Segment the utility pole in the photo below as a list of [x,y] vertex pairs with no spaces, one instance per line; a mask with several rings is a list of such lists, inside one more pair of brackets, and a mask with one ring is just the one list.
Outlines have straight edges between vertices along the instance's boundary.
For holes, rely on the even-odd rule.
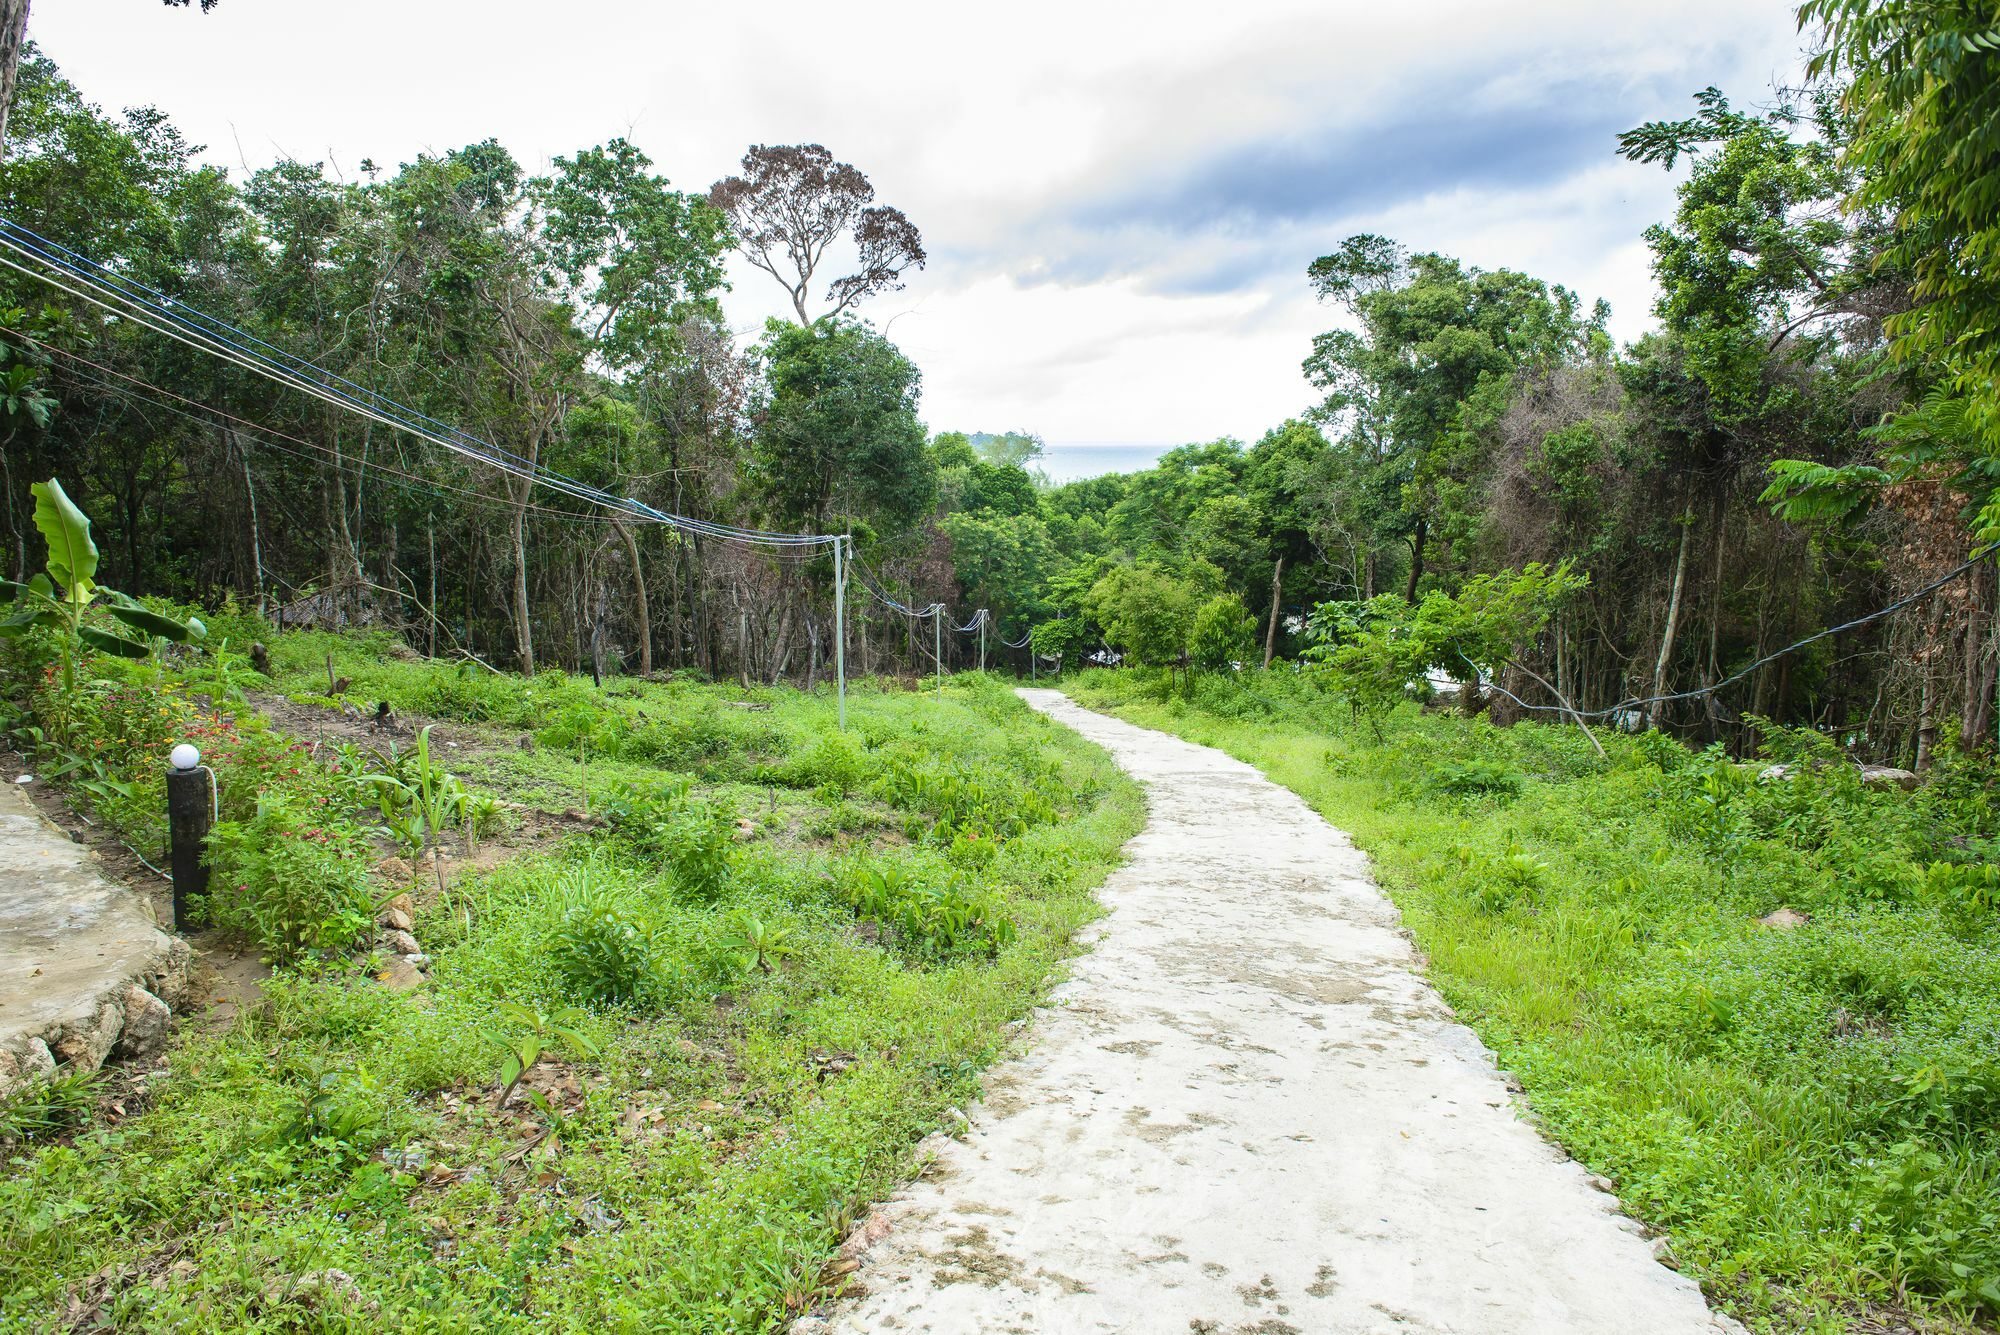
[[846,540],[846,536],[839,536],[834,541],[834,578],[835,646],[838,704],[838,724],[841,731],[845,732],[847,724],[846,677],[845,666],[845,626],[844,603],[845,567],[843,550]]
[[944,676],[944,666],[942,656],[942,625],[945,615],[943,604],[936,604],[933,608],[934,632],[934,655],[937,672],[937,695],[941,701]]
[[979,647],[979,671],[983,674],[986,668],[986,633],[987,611],[983,607],[979,612],[978,621]]

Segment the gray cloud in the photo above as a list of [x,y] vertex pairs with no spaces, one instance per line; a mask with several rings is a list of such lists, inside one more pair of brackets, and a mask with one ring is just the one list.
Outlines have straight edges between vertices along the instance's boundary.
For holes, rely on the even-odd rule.
[[981,242],[946,252],[951,264],[968,272],[1007,272],[1020,282],[1075,285],[1135,278],[1145,290],[1165,295],[1212,295],[1259,288],[1279,273],[1295,278],[1307,260],[1348,231],[1368,229],[1387,212],[1447,193],[1534,191],[1613,162],[1616,135],[1677,90],[1636,89],[1626,81],[1492,79],[1457,70],[1411,80],[1396,101],[1374,104],[1365,117],[1346,116],[1302,97],[1298,129],[1239,138],[1114,177],[1110,172],[1043,196],[1029,217]]

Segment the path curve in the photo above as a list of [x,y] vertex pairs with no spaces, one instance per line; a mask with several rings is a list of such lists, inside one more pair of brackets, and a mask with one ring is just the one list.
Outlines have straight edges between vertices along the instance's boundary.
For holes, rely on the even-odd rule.
[[1094,944],[1034,1023],[1025,1054],[994,1067],[970,1128],[911,1186],[862,1223],[848,1243],[861,1296],[797,1326],[802,1332],[1153,1332],[1264,1335],[1310,1332],[1485,1335],[1712,1335],[1741,1328],[1709,1312],[1695,1283],[1656,1262],[1649,1244],[1578,1166],[1524,1123],[1488,1053],[1421,978],[1395,909],[1373,884],[1366,858],[1295,795],[1225,754],[1083,709],[1054,690],[1021,690],[1028,703],[1106,748],[1146,789],[1151,817],[1100,894],[1110,912],[1092,929]]

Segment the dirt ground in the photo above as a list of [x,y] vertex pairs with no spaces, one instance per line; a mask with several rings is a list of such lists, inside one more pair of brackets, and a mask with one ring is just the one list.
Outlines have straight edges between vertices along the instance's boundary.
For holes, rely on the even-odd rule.
[[1052,690],[1022,691],[1028,702],[1104,746],[1147,788],[1151,819],[1101,893],[1108,909],[1089,952],[1030,1028],[1023,1056],[996,1067],[963,1135],[939,1141],[926,1174],[857,1227],[841,1264],[854,1296],[794,1327],[807,1332],[1153,1332],[1278,1335],[1294,1332],[1458,1332],[1464,1335],[1712,1335],[1741,1328],[1710,1312],[1696,1284],[1667,1267],[1602,1182],[1543,1140],[1525,1120],[1489,1053],[1424,982],[1395,910],[1373,883],[1366,858],[1294,795],[1224,754],[1083,710]]

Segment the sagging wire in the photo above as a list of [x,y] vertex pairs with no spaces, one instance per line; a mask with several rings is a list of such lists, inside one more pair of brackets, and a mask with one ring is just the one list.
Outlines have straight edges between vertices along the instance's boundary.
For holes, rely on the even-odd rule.
[[1609,718],[1648,706],[1708,697],[1749,676],[1766,665],[1821,640],[1870,623],[1927,597],[1960,578],[1990,558],[1994,548],[1990,545],[1944,575],[1875,611],[1816,632],[1762,657],[1717,682],[1695,689],[1626,700],[1601,709],[1579,710],[1567,705],[1530,705],[1495,683],[1482,681],[1482,686],[1490,686],[1529,712],[1558,713],[1577,720]]
[[780,533],[671,514],[630,497],[622,497],[548,469],[310,363],[232,325],[49,240],[8,219],[0,218],[0,246],[53,272],[45,272],[0,255],[0,264],[62,290],[110,313],[261,376],[503,472],[597,506],[695,534],[742,545],[783,548],[816,548],[842,541],[839,535]]

